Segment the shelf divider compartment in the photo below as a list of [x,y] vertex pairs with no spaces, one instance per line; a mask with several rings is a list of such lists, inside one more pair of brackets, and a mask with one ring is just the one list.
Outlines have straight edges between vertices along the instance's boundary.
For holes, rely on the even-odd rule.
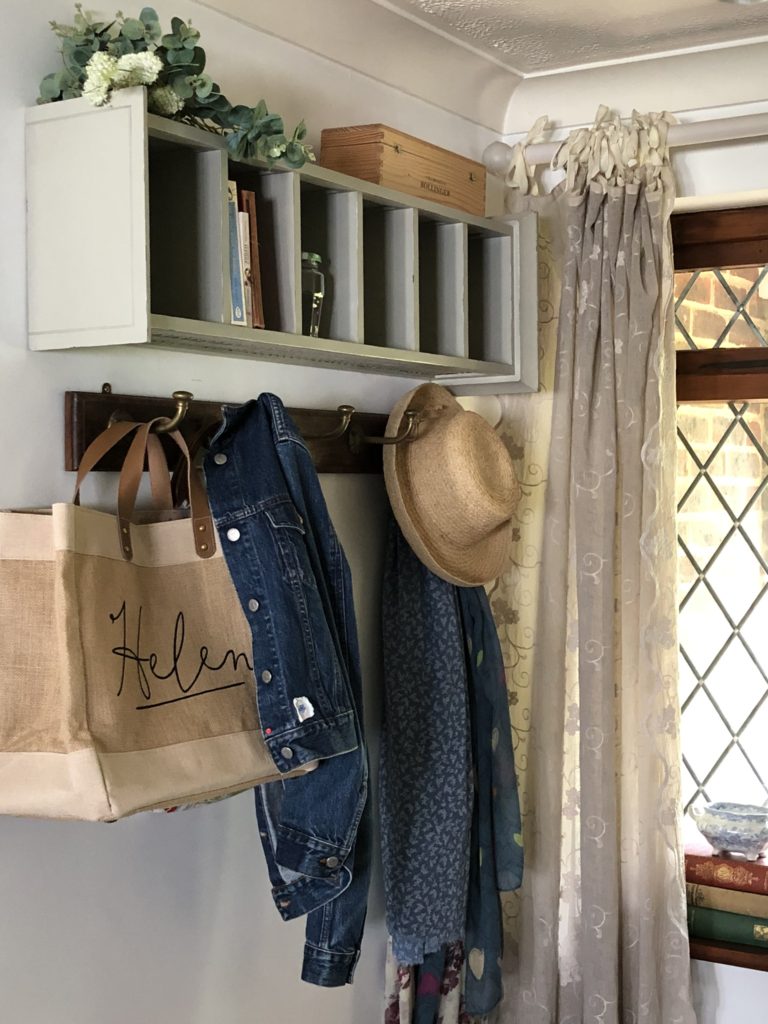
[[469,358],[511,365],[515,362],[514,335],[516,320],[514,305],[515,291],[513,249],[513,238],[509,235],[481,231],[469,234],[468,251],[468,280]]
[[362,342],[364,326],[363,309],[363,210],[362,195],[355,191],[335,191],[304,181],[301,187],[301,251],[316,252],[322,257],[325,274],[325,293],[320,328],[320,337],[343,341]]
[[365,203],[363,215],[364,326],[366,344],[419,351],[418,272],[418,215],[416,209]]
[[221,323],[229,318],[228,277],[225,273],[228,238],[226,215],[226,156],[221,150],[196,148],[150,137],[148,149],[149,173],[150,305],[153,313]]
[[238,188],[253,191],[256,197],[258,245],[265,329],[293,334],[301,334],[300,252],[301,236],[300,185],[298,176],[290,173],[271,173],[244,163],[229,163],[229,179],[237,182]]
[[467,306],[468,284],[467,224],[448,222],[419,217],[419,347],[421,351],[466,358],[468,353],[468,310]]

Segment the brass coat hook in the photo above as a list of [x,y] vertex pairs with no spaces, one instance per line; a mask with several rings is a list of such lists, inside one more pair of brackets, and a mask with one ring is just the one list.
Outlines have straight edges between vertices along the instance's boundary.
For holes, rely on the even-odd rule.
[[350,448],[354,453],[359,453],[362,444],[387,445],[397,444],[408,440],[415,440],[420,412],[411,409],[405,413],[404,425],[398,434],[393,437],[376,437],[365,435],[360,427],[352,426],[352,419],[356,410],[354,406],[348,405],[340,405],[337,410],[341,417],[339,425],[326,433],[318,435],[305,435],[307,440],[336,440],[348,432],[348,437]]
[[329,432],[317,435],[305,435],[306,440],[335,440],[343,436],[349,428],[352,417],[356,411],[354,406],[345,404],[338,406],[337,410],[341,417],[341,421],[338,426],[334,428]]
[[416,440],[417,430],[420,412],[416,410],[409,410],[404,413],[405,424],[397,435],[393,437],[375,437],[363,435],[360,440],[368,444],[387,445],[397,444],[407,440]]
[[188,413],[190,403],[194,397],[191,392],[183,390],[173,391],[172,396],[176,403],[176,412],[172,417],[166,418],[160,423],[156,424],[154,428],[154,432],[159,434],[172,432],[177,429]]
[[405,442],[416,440],[418,432],[418,424],[421,413],[416,410],[408,410],[404,416],[405,423],[397,435],[393,436],[374,437],[363,434],[361,430],[351,429],[349,436],[349,444],[353,453],[359,453],[362,444],[383,445],[393,445]]

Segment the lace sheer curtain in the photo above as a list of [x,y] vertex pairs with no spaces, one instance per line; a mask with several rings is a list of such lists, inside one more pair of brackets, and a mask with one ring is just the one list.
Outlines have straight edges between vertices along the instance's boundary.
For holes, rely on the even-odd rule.
[[[669,225],[674,190],[666,143],[668,117],[635,115],[627,128],[602,109],[592,129],[573,134],[558,156],[567,178],[556,196],[522,198],[540,212],[540,330],[542,389],[536,397],[505,398],[504,428],[524,491],[513,563],[490,593],[507,661],[511,717],[523,800],[526,874],[522,893],[506,901],[505,997],[496,1019],[506,1024],[693,1024],[681,841],[676,629],[674,463],[675,439],[674,356],[671,311],[673,269]],[[532,178],[518,158],[514,182],[525,192]]]

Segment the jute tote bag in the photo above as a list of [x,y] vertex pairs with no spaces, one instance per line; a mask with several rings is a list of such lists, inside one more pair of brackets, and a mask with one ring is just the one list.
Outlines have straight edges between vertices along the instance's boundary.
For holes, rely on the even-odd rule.
[[[82,458],[74,503],[58,504],[43,512],[0,512],[0,814],[111,821],[139,810],[209,799],[280,778],[263,740],[258,721],[250,631],[218,546],[202,479],[187,463],[191,513],[160,511],[144,523],[133,511],[147,451],[156,502],[170,506],[170,484],[160,442],[151,432],[153,424],[116,423],[96,439]],[[117,516],[78,506],[82,478],[110,448],[132,432],[133,439],[120,476]],[[173,440],[186,452],[180,433]],[[314,763],[292,774],[313,769]]]

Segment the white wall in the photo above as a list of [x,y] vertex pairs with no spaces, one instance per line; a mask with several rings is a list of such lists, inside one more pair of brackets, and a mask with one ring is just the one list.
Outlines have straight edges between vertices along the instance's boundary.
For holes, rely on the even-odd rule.
[[[364,949],[355,984],[342,990],[320,990],[299,981],[304,922],[283,923],[272,904],[250,797],[246,796],[176,816],[145,815],[109,826],[0,818],[0,1019],[3,1024],[260,1024],[311,1020],[316,1024],[371,1024],[380,1019],[384,942],[380,880],[374,882]],[[331,408],[348,401],[365,410],[386,411],[412,384],[399,379],[224,358],[142,350],[30,353],[25,344],[23,108],[34,103],[40,77],[57,66],[56,42],[46,20],[69,21],[73,6],[64,0],[2,0],[7,43],[0,69],[0,434],[4,462],[0,478],[0,507],[21,507],[68,499],[73,479],[63,472],[63,392],[67,389],[97,390],[108,380],[118,392],[161,395],[186,387],[201,398],[238,401],[270,389],[291,405]],[[156,3],[161,17],[190,16],[201,30],[211,69],[233,101],[255,102],[261,95],[291,123],[305,115],[315,142],[321,127],[383,121],[478,157],[491,135],[467,121],[186,0]],[[380,478],[325,477],[324,482],[333,515],[353,566],[369,699],[368,710],[373,740],[378,709],[378,571],[385,501]],[[109,210],[104,210],[104,259],[109,260]]]
[[742,1024],[747,1021],[764,1019],[766,998],[768,994],[768,983],[764,972],[748,970],[723,965],[692,961],[692,970],[694,1001],[698,1024]]
[[283,39],[287,39],[315,53],[322,53],[341,64],[434,104],[442,109],[461,114],[496,131],[502,131],[507,98],[520,80],[520,76],[500,63],[491,61],[472,47],[460,45],[448,35],[427,27],[401,10],[391,10],[379,0],[292,0],[288,3],[255,4],[250,0],[204,0],[204,6],[223,12]]

